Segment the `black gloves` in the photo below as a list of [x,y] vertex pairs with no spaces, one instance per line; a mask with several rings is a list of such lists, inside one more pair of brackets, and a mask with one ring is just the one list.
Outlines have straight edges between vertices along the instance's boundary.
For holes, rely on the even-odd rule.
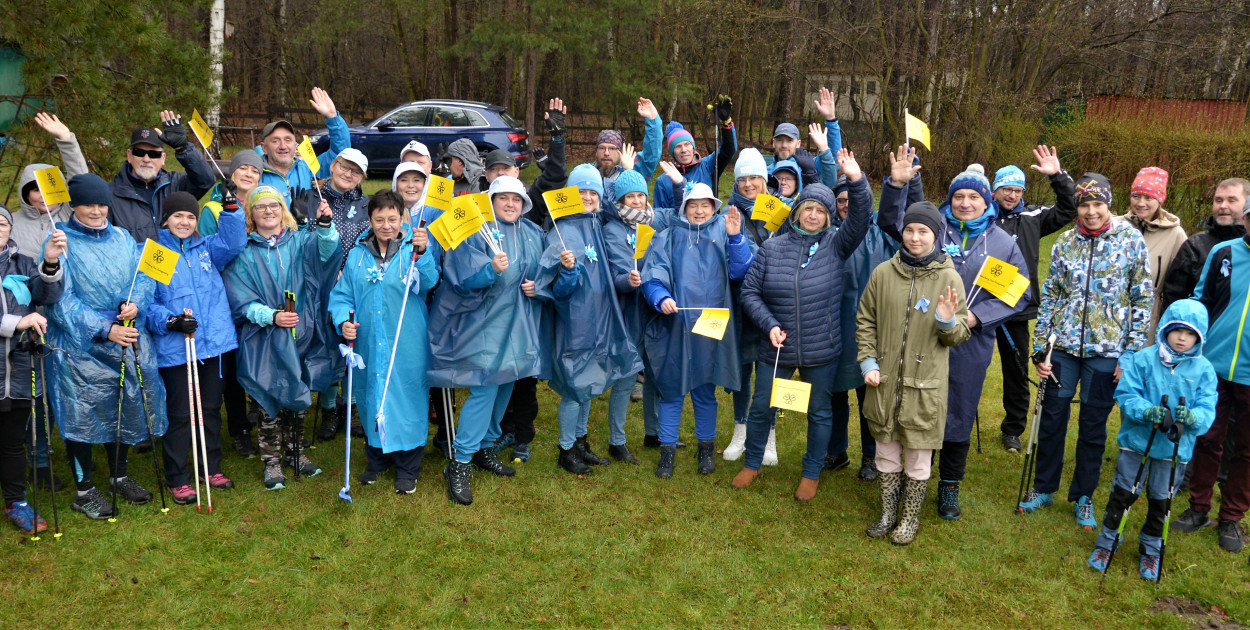
[[730,97],[722,94],[718,96],[715,102],[714,109],[717,118],[723,125],[732,122],[732,101]]
[[548,109],[547,114],[546,123],[550,136],[563,136],[566,129],[566,119],[565,114],[558,110],[554,109]]
[[232,180],[226,179],[221,184],[221,188],[222,198],[221,203],[224,210],[232,212],[239,208],[238,201],[236,196],[237,186]]
[[315,224],[320,228],[327,228],[331,227],[332,223],[332,215],[321,215],[316,218]]
[[193,316],[184,314],[185,315],[172,316],[168,319],[166,324],[167,330],[174,332],[178,332],[189,335],[194,334],[198,326],[198,322]]
[[162,125],[162,140],[176,152],[186,146],[187,142],[186,132],[180,116],[172,120],[163,122]]

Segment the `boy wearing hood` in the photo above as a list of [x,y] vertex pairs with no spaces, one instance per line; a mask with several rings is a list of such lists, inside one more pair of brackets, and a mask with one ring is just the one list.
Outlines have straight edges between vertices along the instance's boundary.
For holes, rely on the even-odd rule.
[[[1120,449],[1115,468],[1114,483],[1094,550],[1088,560],[1088,566],[1105,572],[1115,544],[1116,532],[1123,514],[1139,498],[1133,481],[1146,474],[1147,514],[1139,536],[1141,555],[1139,569],[1142,578],[1153,581],[1158,579],[1163,528],[1172,490],[1183,477],[1198,437],[1206,433],[1214,421],[1217,383],[1215,369],[1202,353],[1208,319],[1207,308],[1198,300],[1184,299],[1176,302],[1164,312],[1157,330],[1158,343],[1134,354],[1121,376],[1115,395],[1121,410],[1121,427],[1117,439]],[[1173,472],[1169,459],[1174,451],[1178,461]],[[1169,411],[1172,423],[1168,426]]]

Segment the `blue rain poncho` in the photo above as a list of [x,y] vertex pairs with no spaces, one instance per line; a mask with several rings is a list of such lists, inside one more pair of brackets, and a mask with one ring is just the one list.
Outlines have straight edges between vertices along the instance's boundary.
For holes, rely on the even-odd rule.
[[[626,224],[614,210],[610,213],[602,213],[603,234],[608,250],[608,259],[612,268],[613,280],[622,314],[631,337],[637,349],[641,352],[642,332],[646,322],[656,313],[645,304],[640,287],[631,287],[628,278],[630,272],[636,269],[641,272],[646,260],[637,260],[633,258],[636,247],[637,229]],[[655,208],[653,217],[649,225],[658,232],[666,228],[672,219],[673,209]]]
[[[334,364],[342,362],[337,349],[337,337],[327,335],[332,325],[324,309],[324,298],[339,267],[342,256],[337,231],[332,227],[309,232],[285,229],[270,240],[252,232],[244,250],[226,269],[223,278],[235,323],[238,327],[237,374],[239,383],[272,417],[282,409],[299,411],[311,406],[311,391],[324,391],[334,380]],[[284,309],[286,290],[295,293],[295,311],[299,316],[298,324],[292,329],[272,325],[273,313]]]
[[[67,234],[67,253],[61,256],[66,287],[61,299],[48,309],[49,318],[48,343],[67,352],[52,352],[48,360],[52,410],[64,439],[87,443],[110,443],[116,440],[118,401],[122,347],[106,338],[127,295],[143,248],[125,231],[107,224],[101,229],[88,228],[73,218],[56,226]],[[139,334],[137,353],[144,380],[143,387],[153,435],[164,435],[167,425],[165,388],[158,371],[155,344],[145,327],[156,282],[140,272],[129,300],[140,309],[134,325]],[[135,444],[149,437],[133,352],[127,350],[120,439],[125,444]]]
[[443,278],[430,309],[429,340],[432,357],[428,377],[430,387],[471,387],[500,385],[540,374],[543,358],[539,332],[543,322],[544,305],[542,299],[525,297],[520,287],[525,280],[535,279],[544,244],[541,228],[523,217],[515,223],[497,220],[503,251],[509,258],[509,267],[498,275],[490,265],[494,254],[480,235],[473,235],[455,249],[443,255]]
[[[337,330],[349,319],[349,312],[354,310],[358,328],[354,349],[364,360],[364,367],[355,369],[353,376],[353,396],[359,405],[360,416],[368,444],[387,453],[416,449],[425,445],[428,431],[428,388],[426,377],[428,361],[426,293],[438,282],[437,251],[429,248],[414,262],[410,230],[404,230],[387,245],[392,250],[399,241],[399,247],[386,262],[379,264],[377,259],[378,245],[370,229],[363,234],[349,253],[340,278],[330,295],[328,309]],[[399,342],[385,403],[385,441],[379,434],[376,421],[386,381],[392,349]],[[395,338],[402,307],[405,315],[399,340]],[[406,308],[404,292],[409,274],[416,274],[409,285]]]
[[[551,355],[549,386],[561,396],[580,403],[589,401],[606,391],[614,382],[643,369],[639,353],[628,331],[617,299],[608,249],[598,215],[584,212],[559,219],[552,231],[547,234],[545,250],[540,261],[541,270],[536,283],[539,294],[552,298]],[[560,263],[560,254],[566,248],[574,254],[576,263],[573,269],[565,269]]]

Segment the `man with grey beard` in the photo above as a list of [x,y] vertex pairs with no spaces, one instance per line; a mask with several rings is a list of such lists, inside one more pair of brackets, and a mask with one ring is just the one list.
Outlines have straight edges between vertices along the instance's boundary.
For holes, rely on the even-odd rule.
[[[198,200],[215,184],[215,177],[203,154],[188,142],[187,133],[180,116],[171,111],[161,111],[161,128],[141,128],[133,131],[125,162],[109,185],[114,199],[108,218],[110,223],[129,232],[137,242],[158,238],[157,223],[160,217],[163,200],[175,191],[186,191]],[[171,172],[163,169],[167,157],[162,147],[162,142],[174,150],[175,157],[186,172]]]

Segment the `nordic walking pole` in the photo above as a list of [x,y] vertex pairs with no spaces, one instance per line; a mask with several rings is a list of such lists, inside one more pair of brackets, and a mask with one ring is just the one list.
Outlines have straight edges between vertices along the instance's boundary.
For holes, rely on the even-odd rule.
[[[1163,567],[1166,551],[1167,540],[1170,528],[1170,520],[1172,504],[1176,490],[1176,472],[1179,450],[1179,443],[1183,433],[1183,426],[1175,423],[1168,429],[1167,436],[1174,444],[1171,468],[1169,480],[1169,488],[1162,535],[1158,570],[1156,578],[1156,585],[1160,584],[1163,573]],[[1183,395],[1179,400],[1179,406],[1186,407],[1186,400]]]
[[[44,356],[41,352],[39,357],[40,379],[44,385],[42,400],[42,406],[44,410],[44,422],[45,434],[48,440],[48,448],[49,470],[54,470],[52,459],[53,452],[50,427],[50,414],[47,390],[47,383],[44,365]],[[59,515],[56,502],[55,487],[50,475],[49,479],[54,520],[54,540],[62,536],[59,527]],[[43,348],[48,348],[41,334],[40,343]],[[32,362],[35,356],[32,351]]]
[[195,427],[195,418],[193,384],[191,352],[191,335],[187,334],[184,338],[185,357],[187,357],[186,372],[188,399],[188,414],[190,418],[190,428],[191,462],[192,476],[196,494],[197,512],[201,511],[199,479],[197,468],[198,454],[199,449]]
[[[193,333],[190,337],[190,362],[192,366],[191,374],[193,378],[193,388],[196,424],[192,426],[193,432],[198,424],[201,461],[194,463],[194,467],[198,467],[199,463],[203,464],[206,497],[209,515],[213,512],[211,493],[211,477],[209,471],[208,452],[204,426],[204,417],[202,409],[202,393],[198,373],[198,351]],[[185,311],[189,316],[191,312],[189,309]]]
[[455,451],[454,443],[455,441],[455,423],[451,420],[454,413],[454,389],[450,388],[443,388],[444,410],[444,421],[447,431],[449,459],[454,459]]
[[[30,415],[30,444],[31,448],[29,460],[32,474],[31,494],[32,498],[31,502],[34,513],[30,541],[40,541],[38,525],[39,521],[38,495],[37,436],[37,421],[35,412],[33,408]],[[34,370],[32,368],[32,396],[36,395],[37,390]],[[50,489],[54,487],[51,477],[51,465],[49,465],[49,481]],[[50,438],[49,440],[49,451],[50,449]]]
[[981,439],[981,432],[979,422],[979,408],[974,417],[974,421],[977,439],[977,453],[980,454],[982,453]]
[[[1023,510],[1019,506],[1023,500],[1028,478],[1032,475],[1036,460],[1036,446],[1045,394],[1045,388],[1050,379],[1049,377],[1038,382],[1038,395],[1034,408],[1032,425],[1029,433],[1015,511],[1023,514]],[[1051,356],[1058,336],[1052,332],[1047,341],[1046,354],[1043,364],[1049,367],[1051,363]]]
[[[340,490],[338,496],[349,503],[353,503],[350,493],[350,467],[351,445],[351,427],[350,423],[352,402],[353,376],[356,360],[354,350],[354,339],[347,342],[347,352],[344,356],[347,360],[347,372],[346,377],[347,389],[345,395],[346,413],[345,450],[344,485]],[[348,322],[355,323],[354,310],[350,310]]]
[[384,411],[396,355],[403,326],[405,312],[408,299],[414,279],[416,279],[418,294],[420,290],[420,283],[416,266],[419,255],[417,247],[412,245],[412,256],[411,263],[404,280],[404,296],[402,301],[387,370],[384,381],[384,385],[375,421],[376,428],[380,442],[385,449],[385,415]]
[[116,517],[119,513],[117,498],[117,483],[112,482],[112,476],[116,471],[115,466],[120,458],[121,428],[124,397],[125,393],[124,382],[126,363],[125,345],[121,349],[121,358],[118,401],[114,448],[115,448],[114,467],[109,470],[111,486],[113,516],[107,520],[112,523],[116,523]]
[[[1136,474],[1131,492],[1132,502],[1126,505],[1120,519],[1112,545],[1107,563],[1102,572],[1104,581],[1111,563],[1115,556],[1133,503],[1136,501],[1141,489],[1141,480],[1147,465],[1154,438],[1159,431],[1159,425],[1152,425],[1151,431],[1139,469]],[[1164,394],[1160,403],[1166,410],[1168,401],[1168,395]],[[1171,425],[1171,411],[1167,410],[1165,424]]]
[[154,470],[158,480],[158,487],[162,504],[161,513],[169,513],[165,498],[164,474],[159,462],[158,447],[158,438],[153,435],[151,421],[146,398],[146,394],[138,352],[138,340],[136,339],[132,351],[135,363],[135,370],[137,375],[146,429],[149,438],[153,444],[152,450],[154,466]]

